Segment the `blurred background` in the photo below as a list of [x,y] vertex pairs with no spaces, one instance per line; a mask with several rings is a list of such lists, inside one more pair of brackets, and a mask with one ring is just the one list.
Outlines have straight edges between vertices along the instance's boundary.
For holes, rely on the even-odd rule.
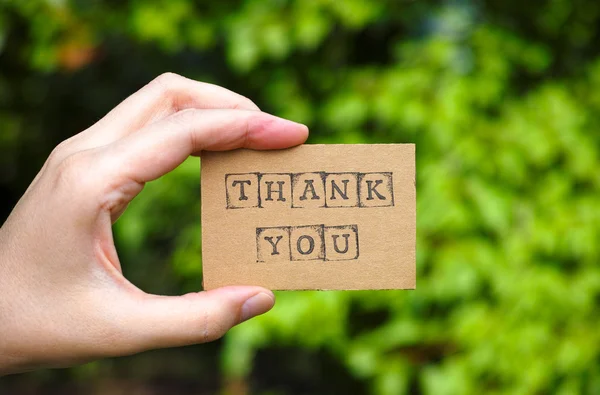
[[[0,220],[4,220],[56,144],[90,126],[121,100],[167,70],[224,86],[252,98],[263,110],[304,123],[311,127],[310,143],[417,143],[418,276],[417,291],[339,292],[279,292],[274,311],[237,327],[220,341],[200,346],[150,352],[130,357],[105,360],[66,370],[39,371],[0,379],[0,394],[234,394],[547,394],[600,394],[600,71],[600,3],[596,0],[459,0],[453,1],[395,0],[0,0]],[[172,174],[148,185],[113,228],[126,276],[145,291],[170,295],[199,290],[202,281],[198,158],[192,158]]]

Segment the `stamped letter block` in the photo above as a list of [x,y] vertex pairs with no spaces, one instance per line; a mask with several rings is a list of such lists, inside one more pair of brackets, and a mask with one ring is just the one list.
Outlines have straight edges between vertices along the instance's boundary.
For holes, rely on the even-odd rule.
[[357,225],[346,225],[344,226],[334,226],[326,227],[324,235],[325,247],[325,253],[326,259],[330,261],[343,260],[354,260],[359,258],[359,246],[358,229]]
[[248,208],[259,207],[258,178],[258,173],[247,173],[243,174],[227,174],[225,178],[226,190],[226,204],[228,209]]

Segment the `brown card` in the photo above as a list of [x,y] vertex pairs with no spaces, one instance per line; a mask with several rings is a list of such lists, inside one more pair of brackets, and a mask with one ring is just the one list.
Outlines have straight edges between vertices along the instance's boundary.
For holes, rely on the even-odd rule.
[[202,241],[204,288],[209,289],[229,285],[257,285],[280,290],[325,289],[414,289],[416,285],[415,259],[416,255],[416,219],[415,146],[411,144],[382,144],[378,145],[305,145],[281,151],[238,150],[227,152],[207,152],[202,154]]

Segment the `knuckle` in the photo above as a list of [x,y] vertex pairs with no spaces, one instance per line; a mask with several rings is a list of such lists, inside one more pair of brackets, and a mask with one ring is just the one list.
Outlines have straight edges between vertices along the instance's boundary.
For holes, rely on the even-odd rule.
[[187,127],[197,120],[198,116],[198,109],[188,108],[190,109],[185,109],[177,112],[170,116],[169,115],[168,121],[172,123],[175,127]]
[[201,332],[201,341],[204,342],[208,342],[212,340],[213,339],[212,332],[210,329],[210,324],[212,321],[212,314],[208,311],[210,310],[205,310],[201,325],[201,328],[199,328]]
[[160,75],[153,80],[151,84],[159,88],[162,94],[166,94],[167,95],[171,93],[173,87],[182,77],[177,74],[171,72],[167,72]]
[[189,108],[190,109],[185,109],[175,113],[167,118],[167,121],[171,124],[171,128],[178,131],[180,133],[187,135],[189,138],[188,145],[189,143],[191,149],[195,150],[199,146],[200,142],[197,133],[193,133],[194,127],[198,122],[200,110]]
[[223,321],[221,314],[211,309],[205,309],[197,318],[195,324],[195,330],[197,334],[197,342],[204,343],[216,340],[224,336],[230,328]]
[[87,180],[89,178],[85,176],[89,166],[89,161],[86,154],[83,152],[76,152],[68,155],[61,159],[60,161],[56,166],[55,175],[56,173],[55,185],[59,187],[65,185],[72,186],[76,183]]
[[187,108],[180,111],[179,111],[170,116],[171,119],[178,121],[190,121],[196,118],[197,118],[198,114],[201,110],[194,108]]
[[241,95],[239,95],[238,101],[233,105],[233,109],[249,109],[260,110],[259,108],[252,100],[245,96]]
[[272,117],[269,116],[261,112],[249,112],[246,116],[241,118],[239,127],[243,134],[242,133],[243,138],[242,142],[244,147],[250,147],[255,145],[256,141],[256,135],[260,135],[263,130],[268,129],[273,121]]
[[48,159],[49,164],[57,164],[61,162],[64,158],[68,156],[71,149],[72,143],[72,139],[67,139],[58,144],[52,151],[49,156]]
[[164,104],[171,108],[171,111],[175,113],[179,110],[178,106],[177,89],[178,84],[184,79],[180,75],[170,72],[166,72],[155,78],[149,85],[158,92],[158,96]]
[[181,76],[175,73],[171,72],[165,72],[156,77],[155,81],[162,84],[168,84],[180,79],[182,77]]

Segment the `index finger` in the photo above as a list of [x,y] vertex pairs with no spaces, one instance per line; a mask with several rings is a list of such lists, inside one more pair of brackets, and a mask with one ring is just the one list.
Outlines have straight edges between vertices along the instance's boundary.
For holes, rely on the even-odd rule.
[[302,144],[308,136],[308,128],[303,125],[262,112],[241,110],[187,110],[147,126],[138,132],[128,136],[102,149],[116,167],[113,174],[119,174],[128,180],[144,183],[155,179],[171,171],[191,155],[204,150],[219,151],[239,148],[264,149],[280,149]]
[[85,132],[81,133],[85,136],[87,148],[108,144],[138,130],[147,125],[165,118],[185,109],[239,109],[261,111],[250,99],[220,86],[197,81],[172,73],[165,73],[155,79],[138,91],[127,98],[113,109],[107,115]]

